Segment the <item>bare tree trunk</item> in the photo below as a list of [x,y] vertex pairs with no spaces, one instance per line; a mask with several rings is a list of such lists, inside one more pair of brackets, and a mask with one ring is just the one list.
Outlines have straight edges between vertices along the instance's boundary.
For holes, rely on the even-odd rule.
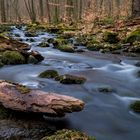
[[132,0],[132,17],[140,17],[140,0]]
[[1,12],[1,20],[2,22],[6,22],[6,15],[5,4],[5,0],[0,0]]
[[44,20],[44,11],[43,4],[43,0],[39,0],[40,13],[40,19],[42,23]]
[[48,21],[51,22],[51,21],[50,8],[49,4],[49,0],[46,0],[46,7],[47,11]]

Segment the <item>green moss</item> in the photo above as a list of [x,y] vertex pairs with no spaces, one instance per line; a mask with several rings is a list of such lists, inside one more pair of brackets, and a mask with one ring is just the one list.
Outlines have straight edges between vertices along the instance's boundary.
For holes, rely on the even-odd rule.
[[72,130],[67,130],[63,129],[65,130],[60,130],[58,131],[53,135],[49,137],[45,137],[41,140],[97,140],[93,137],[91,137],[81,132]]
[[84,84],[86,80],[84,77],[75,76],[66,74],[67,75],[63,75],[58,77],[57,76],[55,80],[60,81],[60,83],[65,84]]
[[16,87],[18,91],[22,94],[26,94],[30,92],[31,90],[25,86],[21,85],[17,85]]
[[58,72],[54,70],[47,70],[43,72],[38,76],[41,78],[54,78],[58,76],[59,76]]
[[3,64],[8,65],[22,64],[26,63],[25,62],[25,59],[23,55],[17,51],[5,51],[2,55],[2,59],[1,60]]
[[65,52],[74,53],[75,51],[73,47],[71,46],[73,45],[67,44],[65,45],[61,45],[56,48],[59,49],[61,51]]
[[126,43],[131,43],[132,44],[136,41],[140,41],[140,29],[138,29],[134,31],[129,34],[125,40]]
[[130,107],[134,112],[139,113],[140,113],[140,101],[137,101],[135,102],[130,105]]
[[111,43],[109,44],[114,44],[119,42],[118,34],[114,32],[105,32],[103,36],[103,40],[106,42]]
[[43,47],[49,47],[49,44],[47,42],[43,42],[41,43],[37,46],[41,47],[45,48]]

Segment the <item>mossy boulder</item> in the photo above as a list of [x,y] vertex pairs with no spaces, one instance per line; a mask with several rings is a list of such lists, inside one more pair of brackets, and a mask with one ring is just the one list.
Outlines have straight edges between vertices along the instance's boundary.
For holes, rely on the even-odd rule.
[[20,52],[16,51],[5,51],[2,55],[2,56],[1,60],[3,64],[8,65],[23,64],[25,63],[25,58],[24,57]]
[[55,78],[55,80],[56,80],[63,84],[84,84],[86,80],[86,78],[78,76],[77,76],[66,74],[67,75],[62,75]]
[[41,78],[55,78],[59,76],[58,72],[54,70],[47,70],[43,72],[38,76]]
[[38,47],[43,47],[41,48],[49,47],[49,44],[47,42],[43,42],[39,44]]
[[106,43],[107,42],[111,44],[115,44],[119,42],[118,34],[115,32],[105,32],[103,35],[103,39]]
[[27,62],[30,64],[37,64],[39,61],[33,56],[31,54],[28,58]]
[[139,113],[140,113],[140,100],[138,101],[136,101],[130,105],[130,107],[134,112]]
[[41,140],[97,140],[93,137],[91,137],[81,132],[73,130],[67,130],[63,129],[65,130],[60,130],[55,133],[54,135],[47,137],[42,138]]
[[75,51],[72,45],[71,44],[67,44],[65,45],[61,45],[56,48],[59,50],[65,52],[74,53]]
[[53,44],[55,48],[59,46],[68,44],[68,40],[63,38],[55,38],[52,43]]
[[131,43],[132,44],[136,41],[140,41],[140,29],[138,29],[132,32],[126,37],[125,42],[127,43]]

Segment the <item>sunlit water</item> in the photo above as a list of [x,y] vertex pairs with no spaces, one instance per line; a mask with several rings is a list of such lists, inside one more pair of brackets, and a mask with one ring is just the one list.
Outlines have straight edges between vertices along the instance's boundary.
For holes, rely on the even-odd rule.
[[[132,58],[122,57],[118,55],[104,54],[90,52],[80,53],[82,54],[74,53],[75,54],[61,52],[51,47],[49,48],[40,48],[36,46],[45,39],[55,37],[55,35],[51,35],[47,33],[40,34],[39,36],[34,38],[36,42],[32,43],[27,41],[27,37],[24,36],[24,28],[21,30],[14,28],[13,34],[19,34],[21,39],[25,42],[32,46],[32,50],[36,50],[42,54],[45,58],[45,60],[39,64],[35,65],[30,64],[24,65],[10,66],[6,66],[0,69],[0,79],[4,79],[9,80],[23,84],[28,86],[34,89],[40,89],[46,91],[50,91],[55,92],[59,94],[63,94],[73,96],[82,100],[86,103],[85,109],[82,112],[69,114],[63,119],[59,120],[50,120],[50,124],[57,129],[67,128],[80,130],[86,132],[87,134],[95,136],[99,140],[139,140],[140,136],[140,115],[134,113],[129,109],[129,105],[133,102],[140,99],[140,78],[137,77],[137,73],[140,68],[135,66],[135,63],[140,60],[140,58]],[[49,79],[42,79],[37,76],[42,72],[48,69],[53,69],[57,70],[61,75],[66,73],[85,76],[88,79],[84,85],[63,85],[53,80]],[[109,87],[113,88],[112,93],[107,94],[98,92],[98,88],[103,87]]]

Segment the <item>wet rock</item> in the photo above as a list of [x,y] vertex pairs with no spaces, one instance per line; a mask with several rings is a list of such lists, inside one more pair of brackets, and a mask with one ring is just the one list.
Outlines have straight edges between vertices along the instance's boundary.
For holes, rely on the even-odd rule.
[[39,52],[35,51],[30,51],[32,52],[28,53],[38,60],[38,62],[42,62],[40,61],[44,60],[44,58]]
[[28,45],[19,41],[11,39],[12,38],[8,38],[1,36],[0,37],[0,51],[12,50],[15,51],[13,50],[17,51],[18,49],[18,51],[23,50],[28,51],[26,50],[30,50],[31,47]]
[[135,66],[140,67],[140,61],[136,63]]
[[48,47],[49,47],[49,44],[47,42],[43,42],[39,44],[38,47],[43,47],[41,48]]
[[15,37],[20,37],[20,35],[19,34],[15,34]]
[[27,38],[26,41],[33,42],[35,42],[35,39],[31,38]]
[[62,129],[64,130],[60,130],[58,131],[53,135],[49,137],[47,137],[47,136],[41,139],[42,140],[97,140],[93,137],[91,137],[81,132],[73,130],[68,130]]
[[[4,81],[0,81],[0,104],[4,106],[6,108],[13,110],[24,112],[41,113],[45,114],[49,116],[63,116],[67,113],[70,113],[80,111],[84,108],[84,104],[81,100],[71,97],[57,94],[53,93],[49,93],[38,90],[31,90],[25,87],[22,87],[22,85],[11,83]],[[19,88],[20,86],[20,90]]]
[[140,113],[140,101],[136,101],[130,105],[130,107],[134,112],[139,113]]
[[54,79],[61,82],[59,83],[66,84],[84,84],[86,80],[84,77],[76,76],[67,74],[65,75],[59,76]]
[[58,72],[54,70],[47,70],[43,72],[38,76],[41,78],[55,78],[59,76]]
[[46,41],[49,43],[53,44],[53,43],[55,39],[54,38],[50,38]]
[[[55,128],[50,126],[49,124],[42,121],[42,122],[37,120],[33,120],[33,118],[36,116],[32,116],[32,119],[27,120],[22,119],[18,120],[20,119],[3,119],[1,120],[0,118],[0,140],[39,140],[44,136],[48,135],[52,133],[54,133],[55,129]],[[24,116],[25,118],[27,117],[25,116]]]
[[28,37],[36,37],[37,36],[35,32],[31,32],[27,31],[26,33],[25,31],[25,36]]
[[34,56],[30,55],[27,61],[28,61],[29,64],[37,64],[39,62]]

